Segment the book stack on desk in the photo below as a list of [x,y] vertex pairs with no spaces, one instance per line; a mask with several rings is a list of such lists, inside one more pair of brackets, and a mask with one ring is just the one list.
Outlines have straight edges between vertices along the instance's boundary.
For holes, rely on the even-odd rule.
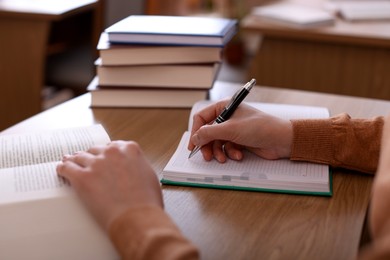
[[237,24],[235,20],[221,18],[199,17],[134,15],[126,18],[109,27],[102,33],[98,44],[99,58],[96,62],[96,68],[97,76],[88,87],[92,97],[92,106],[97,107],[191,107],[196,101],[207,99],[208,91],[212,88],[221,64],[223,47],[227,44],[237,31]]

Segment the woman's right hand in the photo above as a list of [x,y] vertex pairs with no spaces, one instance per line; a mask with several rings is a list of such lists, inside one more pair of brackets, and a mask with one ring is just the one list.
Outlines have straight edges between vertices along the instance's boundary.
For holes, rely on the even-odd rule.
[[201,151],[205,160],[209,161],[214,158],[220,162],[225,162],[227,158],[235,160],[242,160],[243,156],[242,150],[246,149],[265,159],[271,159],[288,158],[290,157],[293,134],[291,122],[265,113],[254,108],[244,103],[239,106],[230,119],[220,124],[210,125],[225,107],[229,101],[224,99],[203,109],[194,115],[190,141],[187,148],[191,150],[196,146],[202,146]]

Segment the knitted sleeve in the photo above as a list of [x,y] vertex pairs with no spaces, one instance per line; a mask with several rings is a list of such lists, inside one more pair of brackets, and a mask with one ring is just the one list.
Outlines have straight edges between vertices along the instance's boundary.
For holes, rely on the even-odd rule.
[[160,207],[146,206],[145,207],[133,208],[127,211],[119,217],[110,225],[109,234],[112,241],[119,253],[122,259],[131,259],[135,260],[140,259],[199,259],[199,255],[198,251],[183,235],[167,214]]
[[338,167],[350,169],[368,173],[374,173],[377,169],[384,118],[382,117],[377,117],[370,119],[353,119],[348,115],[344,113],[327,119],[318,119],[292,120],[293,130],[293,141],[291,155],[291,160],[306,161],[328,164],[334,167]]

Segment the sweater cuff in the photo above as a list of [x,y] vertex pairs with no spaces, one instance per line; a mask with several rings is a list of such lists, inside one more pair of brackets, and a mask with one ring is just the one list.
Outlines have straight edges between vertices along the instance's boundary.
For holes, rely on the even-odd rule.
[[308,119],[306,120],[291,120],[292,125],[293,129],[293,140],[290,159],[300,161],[304,160],[319,163],[328,163],[334,158],[331,158],[332,152],[332,120],[312,119]]
[[129,209],[116,219],[112,223],[109,228],[109,235],[114,245],[123,259],[180,259],[182,256],[185,259],[194,259],[198,258],[198,251],[181,233],[177,226],[173,222],[163,209],[157,206],[141,206],[143,207],[131,208]]

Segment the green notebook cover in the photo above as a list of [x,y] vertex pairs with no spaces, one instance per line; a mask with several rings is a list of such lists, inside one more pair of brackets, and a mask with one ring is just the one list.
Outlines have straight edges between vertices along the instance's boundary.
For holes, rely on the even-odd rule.
[[304,195],[327,196],[333,196],[333,175],[331,171],[329,171],[329,192],[307,191],[298,190],[274,189],[262,188],[248,187],[244,187],[228,185],[219,185],[202,183],[184,182],[171,181],[163,178],[159,181],[163,184],[168,185],[185,186],[194,187],[206,188],[223,189],[243,191],[267,192],[274,193],[294,194],[299,195]]

